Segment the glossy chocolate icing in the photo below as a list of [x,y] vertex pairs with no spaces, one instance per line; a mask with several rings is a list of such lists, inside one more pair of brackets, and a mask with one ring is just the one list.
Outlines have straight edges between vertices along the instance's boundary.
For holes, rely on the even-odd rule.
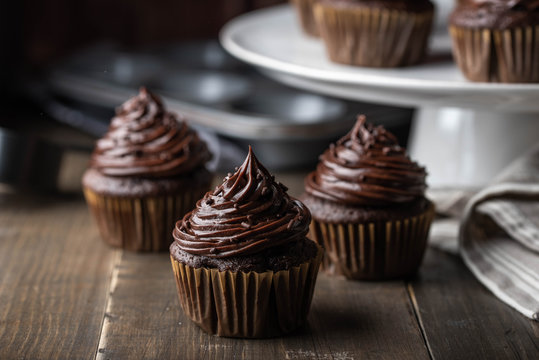
[[174,239],[180,250],[196,255],[202,255],[212,258],[224,258],[256,254],[268,249],[304,239],[307,233],[311,218],[309,210],[299,201],[290,197],[285,186],[275,181],[273,176],[260,164],[250,148],[248,156],[239,169],[233,174],[229,174],[221,185],[212,192],[208,192],[197,204],[195,209],[178,222],[173,232]]
[[393,10],[411,12],[418,12],[433,11],[434,7],[432,3],[428,0],[322,0],[319,2],[325,5],[340,8],[355,8],[360,7],[380,9]]
[[140,93],[126,102],[117,109],[116,115],[112,120],[107,134],[98,141],[90,162],[90,166],[106,176],[123,177],[128,176],[149,178],[174,176],[188,173],[197,168],[202,167],[211,157],[206,145],[199,137],[197,133],[187,126],[186,122],[175,114],[167,111],[159,98],[142,87]]
[[321,156],[316,171],[310,173],[305,180],[305,187],[306,193],[314,197],[347,205],[373,206],[377,207],[410,202],[424,196],[426,172],[424,168],[409,159],[404,149],[399,146],[396,137],[382,127],[366,123],[366,116],[359,116],[356,124],[351,131],[328,149]]
[[528,26],[539,25],[539,0],[459,0],[458,4],[450,18],[450,22],[452,25],[471,28],[481,28],[504,29],[519,26]]

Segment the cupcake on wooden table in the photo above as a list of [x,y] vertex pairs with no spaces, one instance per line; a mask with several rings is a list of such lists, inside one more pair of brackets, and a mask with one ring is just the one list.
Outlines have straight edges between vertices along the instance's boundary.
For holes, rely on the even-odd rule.
[[177,223],[173,233],[175,241],[170,247],[171,259],[181,305],[187,316],[208,333],[231,337],[259,338],[281,335],[292,331],[304,324],[309,310],[318,271],[322,256],[322,249],[306,237],[311,217],[308,209],[299,201],[290,197],[285,186],[275,181],[273,176],[262,166],[249,147],[249,153],[245,161],[234,174],[229,174],[213,192],[209,192],[197,203],[196,208]]
[[324,268],[330,273],[341,274],[351,279],[380,279],[403,278],[415,274],[422,260],[434,211],[433,204],[424,197],[426,170],[411,160],[392,134],[382,127],[366,123],[366,118],[361,115],[353,129],[321,155],[317,169],[305,178],[305,193],[300,199],[310,208],[313,218],[309,236],[325,248]]
[[339,63],[359,66],[385,68],[407,66],[416,64],[422,61],[425,56],[433,19],[434,5],[428,0],[320,0],[315,6],[315,17],[318,29],[325,44],[330,60]]
[[185,121],[173,113],[166,111],[160,99],[142,87],[140,93],[119,107],[106,135],[98,141],[90,161],[90,167],[83,176],[83,185],[85,197],[99,228],[103,240],[113,246],[136,251],[165,251],[172,241],[170,230],[177,218],[182,216],[194,207],[197,199],[209,189],[213,175],[206,169],[205,164],[211,157],[207,147],[195,131],[188,127]]
[[471,81],[486,82],[521,83],[539,82],[539,1],[535,0],[460,0],[450,19],[450,31],[453,41],[453,54],[458,65],[465,76]]

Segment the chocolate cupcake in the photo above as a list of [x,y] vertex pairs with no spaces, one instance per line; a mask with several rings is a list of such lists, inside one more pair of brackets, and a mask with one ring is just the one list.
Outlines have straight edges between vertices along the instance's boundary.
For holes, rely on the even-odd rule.
[[171,259],[181,305],[185,313],[206,332],[228,337],[258,338],[276,336],[290,332],[304,324],[310,305],[317,275],[322,256],[322,249],[306,237],[311,217],[308,209],[299,201],[289,197],[285,186],[277,182],[259,162],[249,147],[249,153],[243,165],[233,174],[229,174],[221,185],[198,201],[195,209],[178,222],[173,232],[175,242],[170,246]]
[[302,28],[305,33],[311,36],[315,37],[319,37],[319,32],[315,21],[314,12],[314,5],[320,0],[290,0],[294,6],[300,22]]
[[99,228],[103,240],[113,246],[136,251],[165,251],[172,242],[170,231],[176,220],[194,207],[197,199],[210,188],[213,175],[206,169],[205,164],[211,157],[206,145],[193,130],[188,127],[184,120],[173,113],[167,112],[159,98],[142,88],[139,95],[129,100],[118,109],[106,135],[98,141],[91,157],[90,166],[83,176],[83,187],[86,200]]
[[434,8],[432,3],[428,0],[411,1],[407,0],[320,0],[315,6],[315,17],[318,29],[325,44],[330,60],[339,63],[360,66],[384,68],[407,66],[421,62],[425,56],[433,19]]
[[407,277],[414,274],[420,265],[426,247],[429,228],[434,215],[434,205],[424,197],[426,172],[424,168],[410,160],[393,135],[380,126],[368,125],[364,116],[360,116],[353,129],[321,155],[316,171],[310,173],[305,180],[305,192],[301,199],[310,209],[313,217],[309,236],[325,248],[326,257],[322,268],[333,274],[342,274],[351,279],[386,279]]
[[450,32],[453,42],[453,52],[456,62],[467,79],[479,82],[493,82],[518,83],[539,82],[539,1],[535,0],[460,0],[450,18]]

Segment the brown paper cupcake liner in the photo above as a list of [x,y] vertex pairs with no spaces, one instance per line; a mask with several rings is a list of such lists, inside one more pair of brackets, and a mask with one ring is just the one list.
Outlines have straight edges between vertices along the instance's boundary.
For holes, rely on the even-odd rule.
[[479,29],[468,29],[450,25],[450,32],[453,42],[453,52],[455,60],[466,78],[472,81],[485,82],[520,83],[533,82],[539,82],[539,26],[533,26],[501,30]]
[[314,14],[314,5],[320,0],[290,0],[296,8],[296,12],[300,22],[301,26],[305,33],[311,36],[316,37],[320,37],[317,25],[315,21]]
[[247,272],[220,271],[216,269],[194,268],[180,263],[171,256],[171,260],[176,282],[181,306],[186,315],[207,333],[228,337],[259,338],[276,336],[291,332],[304,324],[310,307],[320,263],[323,255],[323,250],[319,247],[317,255],[309,261],[291,269],[276,272],[270,271],[261,273]]
[[335,224],[322,222],[314,219],[311,224],[309,237],[314,240],[324,248],[326,254],[322,268],[326,272],[336,275],[342,275],[351,279],[380,279],[403,278],[414,274],[420,266],[426,247],[430,225],[434,217],[434,208],[431,203],[429,209],[420,215],[399,220],[352,224],[339,223]]
[[98,226],[101,236],[105,242],[112,246],[134,251],[167,251],[173,240],[171,233],[176,221],[195,206],[197,200],[205,194],[206,188],[174,195],[149,197],[116,197],[97,193],[86,187],[84,191],[85,198]]
[[376,67],[398,67],[416,64],[422,61],[426,53],[428,38],[432,27],[433,12],[415,13],[392,10],[380,9],[352,8],[337,8],[316,3],[314,12],[319,31],[324,41],[330,60],[338,63],[361,66]]

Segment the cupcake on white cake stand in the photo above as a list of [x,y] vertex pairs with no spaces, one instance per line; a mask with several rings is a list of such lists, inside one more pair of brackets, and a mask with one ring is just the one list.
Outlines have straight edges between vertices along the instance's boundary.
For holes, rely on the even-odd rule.
[[240,59],[259,68],[270,77],[289,85],[316,92],[348,99],[359,100],[392,105],[418,107],[414,120],[409,148],[411,156],[429,169],[429,182],[431,186],[480,186],[485,184],[514,158],[524,152],[539,140],[539,84],[506,84],[469,82],[464,78],[451,58],[451,41],[444,28],[439,26],[432,36],[428,59],[424,64],[412,67],[392,69],[376,69],[347,66],[331,63],[327,58],[322,41],[304,35],[291,7],[286,5],[253,12],[234,19],[223,28],[220,41],[228,51]]

